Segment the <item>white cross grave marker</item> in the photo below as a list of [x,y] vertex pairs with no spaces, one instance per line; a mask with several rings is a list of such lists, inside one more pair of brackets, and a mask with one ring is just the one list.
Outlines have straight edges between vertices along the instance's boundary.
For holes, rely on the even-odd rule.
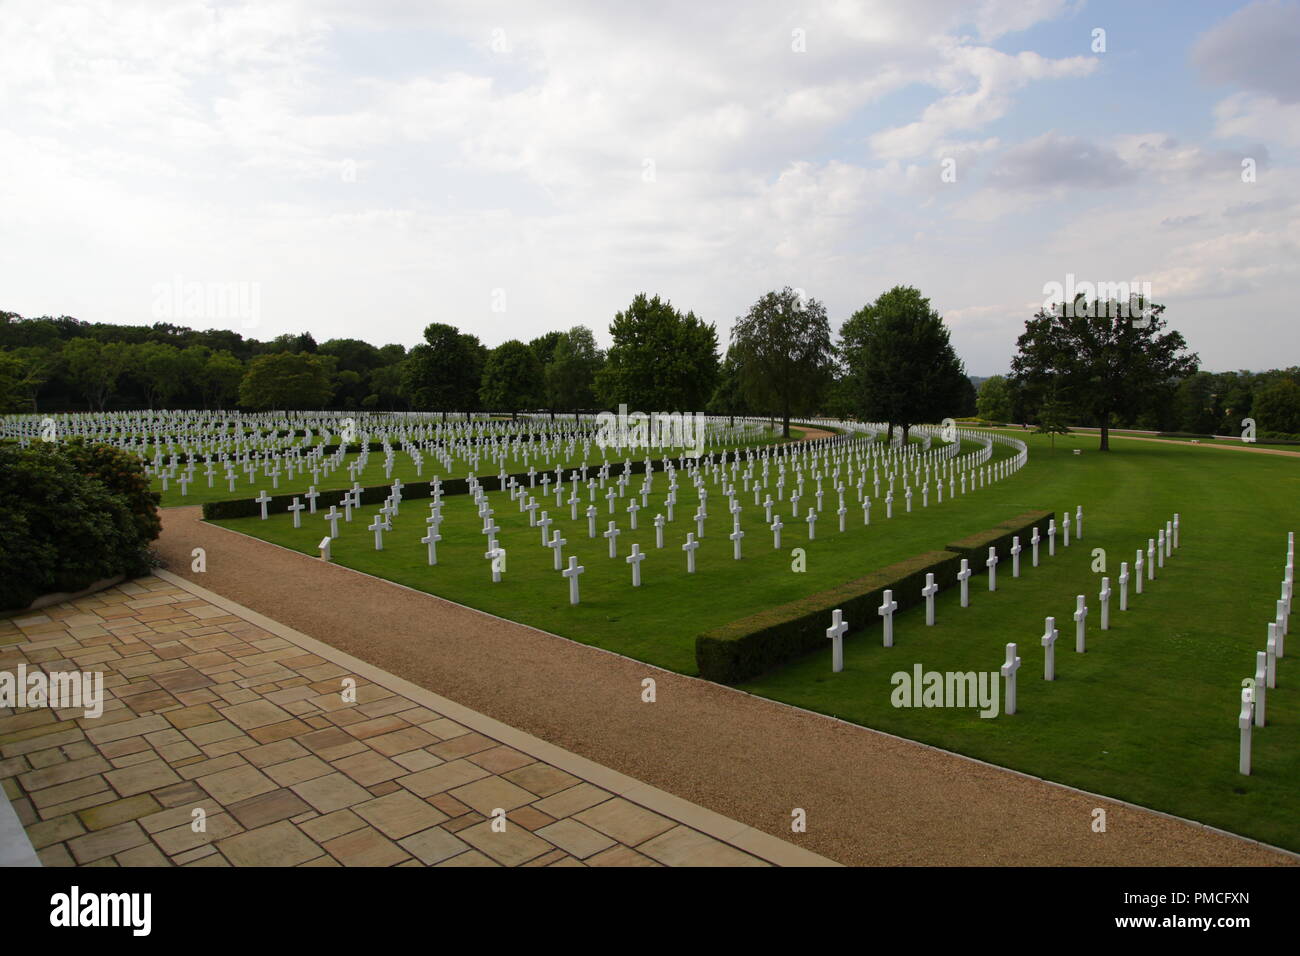
[[1006,659],[1000,670],[1002,676],[1006,679],[1005,706],[1005,714],[1014,715],[1016,711],[1016,673],[1021,665],[1021,660],[1017,655],[1017,645],[1009,642],[1006,646]]
[[1077,595],[1076,610],[1073,615],[1076,626],[1076,653],[1086,653],[1086,619],[1088,611],[1085,595]]
[[1044,679],[1048,681],[1055,681],[1055,644],[1059,636],[1059,632],[1055,626],[1055,618],[1050,616],[1045,618],[1044,633],[1041,638],[1041,643],[1045,650],[1044,669]]
[[647,556],[639,550],[639,544],[635,543],[632,546],[630,555],[624,560],[632,566],[632,583],[635,588],[641,586],[641,579],[640,564]]
[[926,601],[926,626],[932,626],[935,624],[935,596],[939,589],[935,581],[933,573],[927,573],[926,578],[926,582],[921,592]]
[[836,673],[843,671],[843,654],[842,639],[848,628],[847,623],[843,621],[841,609],[835,609],[832,614],[832,625],[826,630],[826,636],[833,641],[833,663],[832,670]]
[[563,565],[562,547],[567,543],[567,539],[561,537],[559,529],[552,532],[552,536],[546,547],[553,549],[553,570],[560,571]]
[[687,555],[688,573],[695,573],[695,552],[701,544],[696,540],[693,532],[688,532],[686,542],[682,546],[682,550],[686,551]]
[[969,580],[973,572],[969,566],[968,560],[963,558],[961,564],[957,577],[960,583],[960,607],[969,607]]
[[885,590],[881,605],[878,609],[878,614],[883,620],[883,647],[893,647],[893,616],[898,607],[898,602],[893,599],[892,590]]
[[578,565],[576,557],[570,555],[568,568],[560,573],[569,580],[570,604],[576,606],[579,602],[579,585],[578,576],[585,572],[585,567]]

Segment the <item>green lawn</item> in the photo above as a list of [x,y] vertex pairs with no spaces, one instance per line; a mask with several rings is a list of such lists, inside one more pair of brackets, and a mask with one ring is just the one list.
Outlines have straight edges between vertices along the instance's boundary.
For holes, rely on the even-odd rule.
[[[955,589],[940,594],[937,627],[925,628],[923,607],[898,615],[894,649],[881,648],[877,623],[845,640],[845,672],[830,673],[830,647],[743,686],[748,691],[1300,850],[1300,636],[1279,667],[1279,686],[1268,698],[1269,727],[1255,733],[1254,776],[1236,774],[1240,678],[1252,675],[1281,582],[1287,531],[1296,528],[1300,460],[1239,453],[1208,457],[1180,443],[1116,442],[1112,453],[1098,453],[1095,435],[1058,436],[1054,455],[1044,436],[1018,435],[1031,443],[1030,464],[1010,479],[950,500],[904,515],[901,494],[890,522],[879,499],[865,529],[860,508],[850,507],[847,534],[839,534],[829,494],[812,543],[805,523],[788,521],[779,553],[749,495],[743,495],[744,560],[733,561],[721,497],[713,492],[697,575],[687,576],[681,545],[695,498],[686,494],[658,552],[649,518],[660,509],[666,486],[661,474],[639,532],[630,532],[620,507],[619,560],[608,559],[606,543],[548,503],[562,533],[584,566],[581,606],[573,607],[537,531],[502,494],[491,495],[509,564],[504,581],[492,585],[480,525],[467,497],[446,500],[438,567],[428,568],[420,542],[428,502],[408,501],[380,553],[373,551],[369,507],[335,541],[335,561],[513,619],[685,673],[694,673],[693,637],[709,626],[816,591],[987,527],[1028,509],[1085,507],[1085,538],[1034,568],[1013,579],[1004,563],[997,593],[988,594],[983,576],[972,580],[972,607],[960,609]],[[929,671],[997,670],[1008,640],[1020,644],[1019,713],[986,721],[970,710],[894,709],[890,676],[920,663]],[[1112,604],[1112,630],[1099,632],[1093,549],[1104,548],[1113,588],[1118,569],[1176,511],[1182,514],[1182,546],[1125,614]],[[295,531],[285,515],[265,521],[244,518],[222,524],[310,554],[326,530],[319,516]],[[1044,683],[1039,639],[1046,614],[1058,618],[1057,681]],[[1089,595],[1089,653],[1076,655],[1071,615],[1077,593]],[[634,540],[647,552],[640,592],[632,590],[625,556]],[[807,550],[807,573],[790,570],[793,547]],[[610,519],[602,497],[598,529]]]

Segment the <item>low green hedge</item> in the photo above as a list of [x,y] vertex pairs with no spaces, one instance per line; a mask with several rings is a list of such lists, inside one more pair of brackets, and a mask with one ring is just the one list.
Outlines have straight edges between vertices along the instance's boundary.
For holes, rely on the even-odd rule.
[[992,528],[969,536],[947,545],[947,550],[969,560],[971,568],[978,573],[985,573],[989,547],[996,547],[999,559],[1008,560],[1014,537],[1020,536],[1022,548],[1028,549],[1031,532],[1035,525],[1039,527],[1041,537],[1045,538],[1049,522],[1056,516],[1053,511],[1030,511],[1007,520]]
[[148,544],[158,536],[157,494],[149,491],[142,464],[132,455],[107,446],[77,441],[61,446],[41,441],[23,449],[13,442],[0,442],[0,502],[4,502],[5,520],[0,523],[0,610],[17,612],[45,594],[80,591],[97,581],[122,575],[135,576],[146,573],[155,563]]
[[942,588],[955,584],[961,556],[949,551],[931,551],[886,567],[842,585],[714,628],[696,637],[696,662],[701,678],[732,685],[754,677],[827,644],[826,632],[833,609],[841,609],[853,632],[879,626],[878,610],[885,590],[892,589],[900,611],[923,601],[920,593],[928,573],[933,573]]
[[1029,548],[1029,534],[1036,524],[1044,536],[1048,522],[1055,514],[1051,511],[1032,511],[1016,516],[988,530],[962,539],[944,550],[928,552],[878,570],[834,588],[710,629],[696,638],[696,661],[700,676],[719,683],[738,684],[826,645],[825,633],[832,610],[841,609],[853,632],[880,626],[879,610],[885,589],[891,590],[900,611],[921,603],[927,573],[933,573],[937,584],[944,589],[956,585],[961,559],[966,558],[975,573],[985,573],[988,547],[996,547],[1000,558],[1008,558],[1013,536],[1020,536],[1022,547]]

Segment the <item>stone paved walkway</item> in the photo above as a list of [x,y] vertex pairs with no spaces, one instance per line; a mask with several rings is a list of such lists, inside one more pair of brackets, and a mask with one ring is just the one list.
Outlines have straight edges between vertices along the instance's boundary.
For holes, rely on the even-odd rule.
[[[827,864],[821,857],[640,783],[447,701],[171,576],[146,578],[28,616],[0,621],[0,671],[15,672],[20,664],[50,671],[100,671],[104,674],[105,710],[97,719],[74,710],[0,708],[0,782],[45,866],[274,865],[601,866]],[[355,682],[355,699],[344,700],[345,682]]]

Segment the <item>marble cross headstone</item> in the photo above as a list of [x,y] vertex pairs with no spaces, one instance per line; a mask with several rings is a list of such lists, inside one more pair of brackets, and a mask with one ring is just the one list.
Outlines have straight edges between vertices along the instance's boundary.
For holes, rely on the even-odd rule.
[[1086,653],[1086,619],[1088,611],[1085,595],[1077,595],[1076,610],[1072,616],[1076,624],[1076,653]]
[[421,543],[427,544],[427,562],[429,566],[435,566],[437,562],[436,542],[442,539],[435,525],[429,528],[426,536],[421,538]]
[[569,579],[569,589],[570,605],[576,605],[579,603],[579,584],[578,579],[581,574],[585,572],[585,567],[578,565],[576,557],[570,555],[569,560],[568,568],[560,573],[562,576]]
[[693,532],[688,532],[686,542],[681,546],[687,555],[687,572],[692,574],[695,573],[695,553],[700,545]]
[[1120,571],[1118,578],[1119,588],[1119,611],[1127,611],[1127,604],[1129,575],[1128,562],[1121,562]]
[[1265,711],[1266,703],[1266,685],[1267,667],[1266,652],[1261,651],[1256,653],[1256,669],[1254,677],[1255,691],[1255,707],[1254,714],[1256,727],[1263,727],[1267,724]]
[[1239,756],[1239,773],[1246,775],[1251,775],[1251,737],[1255,706],[1254,689],[1250,686],[1244,686],[1241,692],[1242,707],[1239,716],[1240,745]]
[[935,596],[939,589],[935,581],[933,573],[927,573],[926,578],[926,582],[921,592],[926,601],[926,626],[932,626],[935,624]]
[[633,543],[630,554],[624,560],[632,566],[632,583],[635,588],[641,586],[641,577],[640,564],[647,556],[640,551],[639,544]]
[[973,572],[970,570],[968,559],[962,558],[960,568],[957,577],[960,583],[960,606],[964,608],[969,606],[969,580]]
[[883,634],[882,638],[884,647],[893,647],[893,616],[898,608],[898,602],[893,599],[893,591],[888,589],[884,591],[881,605],[878,609],[878,614],[883,620]]
[[833,641],[833,663],[832,670],[836,673],[843,671],[843,652],[842,639],[848,628],[847,623],[843,621],[841,609],[835,609],[832,614],[832,625],[826,630],[826,636]]
[[1006,679],[1005,705],[1004,711],[1007,715],[1015,715],[1017,698],[1016,691],[1016,673],[1021,665],[1021,660],[1017,655],[1017,645],[1009,642],[1006,646],[1006,656],[1005,661],[1000,670],[1001,676]]
[[1109,605],[1112,592],[1110,586],[1110,581],[1109,577],[1103,577],[1102,580],[1101,590],[1099,594],[1100,610],[1100,630],[1109,630]]
[[261,520],[267,520],[268,515],[267,510],[268,505],[272,499],[266,492],[262,489],[254,500],[261,506]]
[[1044,634],[1042,635],[1041,642],[1045,650],[1044,669],[1044,679],[1048,681],[1055,681],[1055,661],[1054,650],[1059,633],[1055,625],[1055,618],[1050,616],[1045,618]]
[[1014,536],[1012,545],[1009,550],[1012,557],[1012,570],[1013,578],[1019,578],[1019,557],[1022,550],[1018,536]]
[[298,497],[294,497],[291,504],[286,510],[292,512],[293,518],[293,527],[296,529],[301,527],[301,521],[300,512],[304,510],[306,506],[301,504]]
[[552,532],[551,540],[545,545],[553,550],[553,569],[558,571],[562,569],[563,563],[562,549],[568,540],[562,537],[558,529]]
[[995,546],[990,546],[988,550],[988,557],[985,563],[988,570],[988,590],[992,592],[996,591],[996,571],[999,560]]

